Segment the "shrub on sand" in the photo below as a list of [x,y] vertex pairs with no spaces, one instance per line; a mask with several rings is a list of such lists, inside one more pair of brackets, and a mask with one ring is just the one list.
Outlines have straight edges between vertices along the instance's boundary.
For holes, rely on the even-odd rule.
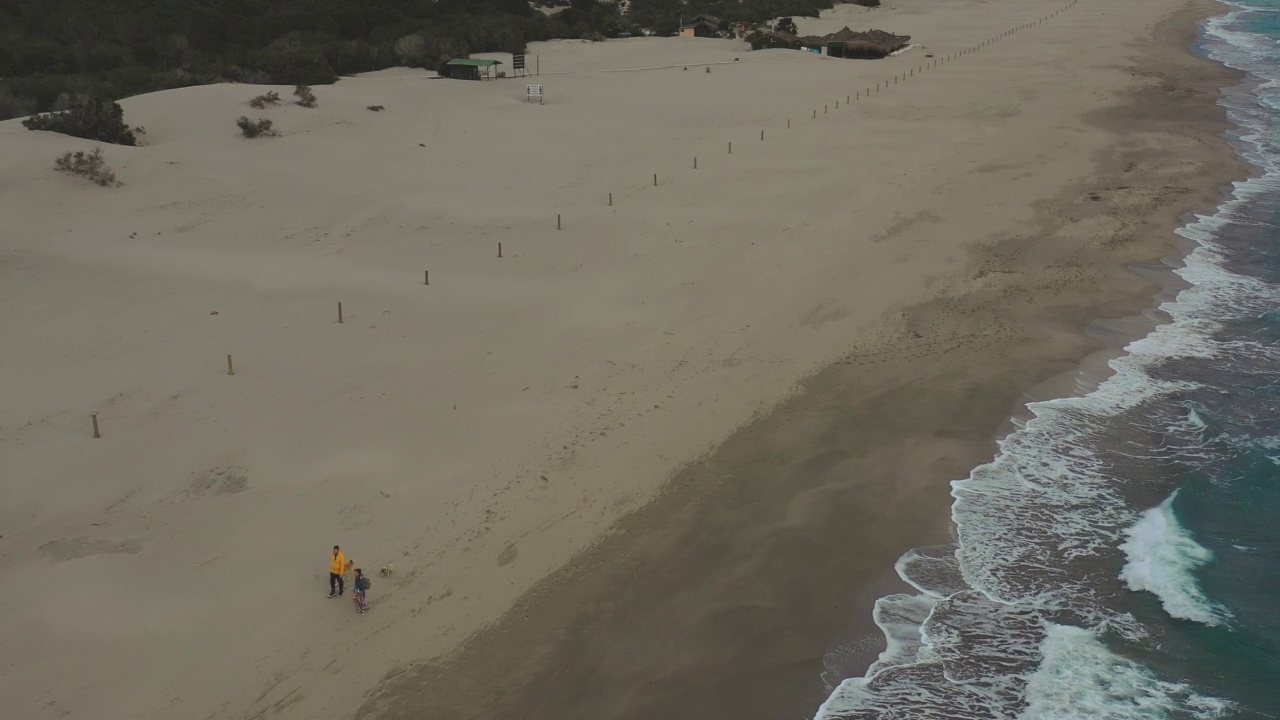
[[236,122],[237,127],[239,127],[243,135],[248,138],[254,138],[262,136],[275,136],[279,133],[274,129],[272,121],[268,119],[263,119],[253,120],[245,116],[241,116]]
[[262,95],[255,97],[249,101],[250,106],[259,109],[263,109],[269,105],[273,106],[279,104],[281,100],[277,92],[270,91]]
[[113,171],[106,165],[102,150],[99,146],[91,154],[83,151],[67,152],[55,159],[55,168],[59,171],[77,175],[88,179],[101,186],[116,186],[120,185]]
[[384,110],[384,106],[380,105],[371,105],[366,108],[371,111],[378,112]]
[[295,104],[309,108],[314,108],[317,104],[317,99],[309,86],[300,84],[295,87],[294,95],[298,98]]
[[30,130],[57,132],[75,137],[131,146],[138,144],[128,125],[124,123],[122,107],[108,99],[77,95],[67,98],[58,111],[31,116],[22,122],[23,126]]

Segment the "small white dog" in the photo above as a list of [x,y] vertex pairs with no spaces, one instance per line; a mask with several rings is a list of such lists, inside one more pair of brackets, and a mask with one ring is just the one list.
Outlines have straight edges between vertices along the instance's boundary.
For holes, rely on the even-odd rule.
[[381,575],[385,577],[393,575],[394,571],[394,565],[390,563],[382,566],[380,570]]

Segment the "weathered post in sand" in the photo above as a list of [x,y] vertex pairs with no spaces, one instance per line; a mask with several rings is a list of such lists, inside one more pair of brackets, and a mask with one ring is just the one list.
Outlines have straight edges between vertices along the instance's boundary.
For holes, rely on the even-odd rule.
[[424,285],[429,285],[429,270],[424,270]]
[[693,158],[693,169],[697,170],[698,165],[697,164],[697,158],[695,155]]
[[658,185],[658,177],[656,173],[653,176],[653,185],[656,186]]
[[232,354],[228,354],[226,357],[227,361],[227,374],[230,376],[235,374],[234,370]]
[[608,194],[608,205],[611,206],[613,205],[612,199],[613,200],[611,191]]
[[563,229],[562,228],[562,223],[561,214],[557,214],[557,230]]
[[502,251],[502,243],[498,241],[497,246],[497,257],[501,258],[502,256],[503,258]]
[[728,154],[732,154],[732,143],[730,140],[728,143]]
[[766,132],[762,129],[760,133],[760,140],[763,141],[764,139],[765,133]]
[[337,306],[338,314],[338,323],[343,323],[344,321],[342,303],[338,302]]
[[92,413],[91,416],[93,431],[93,438],[100,438],[101,436],[99,431],[98,418],[98,413]]

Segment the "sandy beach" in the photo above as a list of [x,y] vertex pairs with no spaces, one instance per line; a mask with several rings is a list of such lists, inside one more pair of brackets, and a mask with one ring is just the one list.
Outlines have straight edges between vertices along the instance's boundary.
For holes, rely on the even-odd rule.
[[[320,107],[248,108],[263,86],[215,85],[125,99],[125,120],[146,127],[147,146],[103,148],[124,185],[105,189],[52,171],[54,156],[94,144],[0,122],[0,535],[1,604],[0,637],[8,650],[0,691],[23,717],[174,718],[790,718],[811,716],[829,686],[862,671],[882,643],[869,617],[876,596],[899,589],[892,565],[903,550],[948,539],[948,483],[991,456],[992,439],[1028,392],[1106,348],[1085,330],[1096,320],[1141,314],[1160,285],[1130,268],[1178,255],[1173,228],[1185,213],[1215,205],[1223,185],[1247,172],[1228,148],[1216,97],[1235,75],[1189,53],[1197,19],[1219,10],[1213,2],[895,0],[876,10],[847,6],[798,23],[802,34],[868,26],[913,36],[913,47],[885,61],[850,61],[713,39],[653,38],[535,45],[548,103],[525,103],[523,79],[463,83],[412,70],[386,71],[315,88]],[[328,548],[337,543],[368,572],[392,562],[394,575],[375,575],[369,616],[326,596]],[[238,115],[272,118],[281,136],[248,141],[233,126]]]

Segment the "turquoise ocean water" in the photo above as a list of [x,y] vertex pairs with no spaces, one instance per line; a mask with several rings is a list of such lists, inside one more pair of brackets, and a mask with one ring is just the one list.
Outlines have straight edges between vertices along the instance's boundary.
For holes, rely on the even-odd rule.
[[1236,127],[1233,145],[1258,168],[1211,216],[1197,217],[1178,232],[1196,244],[1177,272],[1189,286],[1159,308],[1157,329],[1125,346],[1105,377],[1080,377],[1081,393],[1074,397],[1032,403],[991,462],[952,484],[958,545],[914,550],[900,560],[896,570],[917,592],[881,598],[874,615],[889,644],[865,677],[842,681],[817,715],[822,720],[1144,719],[1280,718],[1280,0],[1247,0],[1203,24],[1195,51],[1248,73],[1245,83],[1227,90],[1223,103]]

